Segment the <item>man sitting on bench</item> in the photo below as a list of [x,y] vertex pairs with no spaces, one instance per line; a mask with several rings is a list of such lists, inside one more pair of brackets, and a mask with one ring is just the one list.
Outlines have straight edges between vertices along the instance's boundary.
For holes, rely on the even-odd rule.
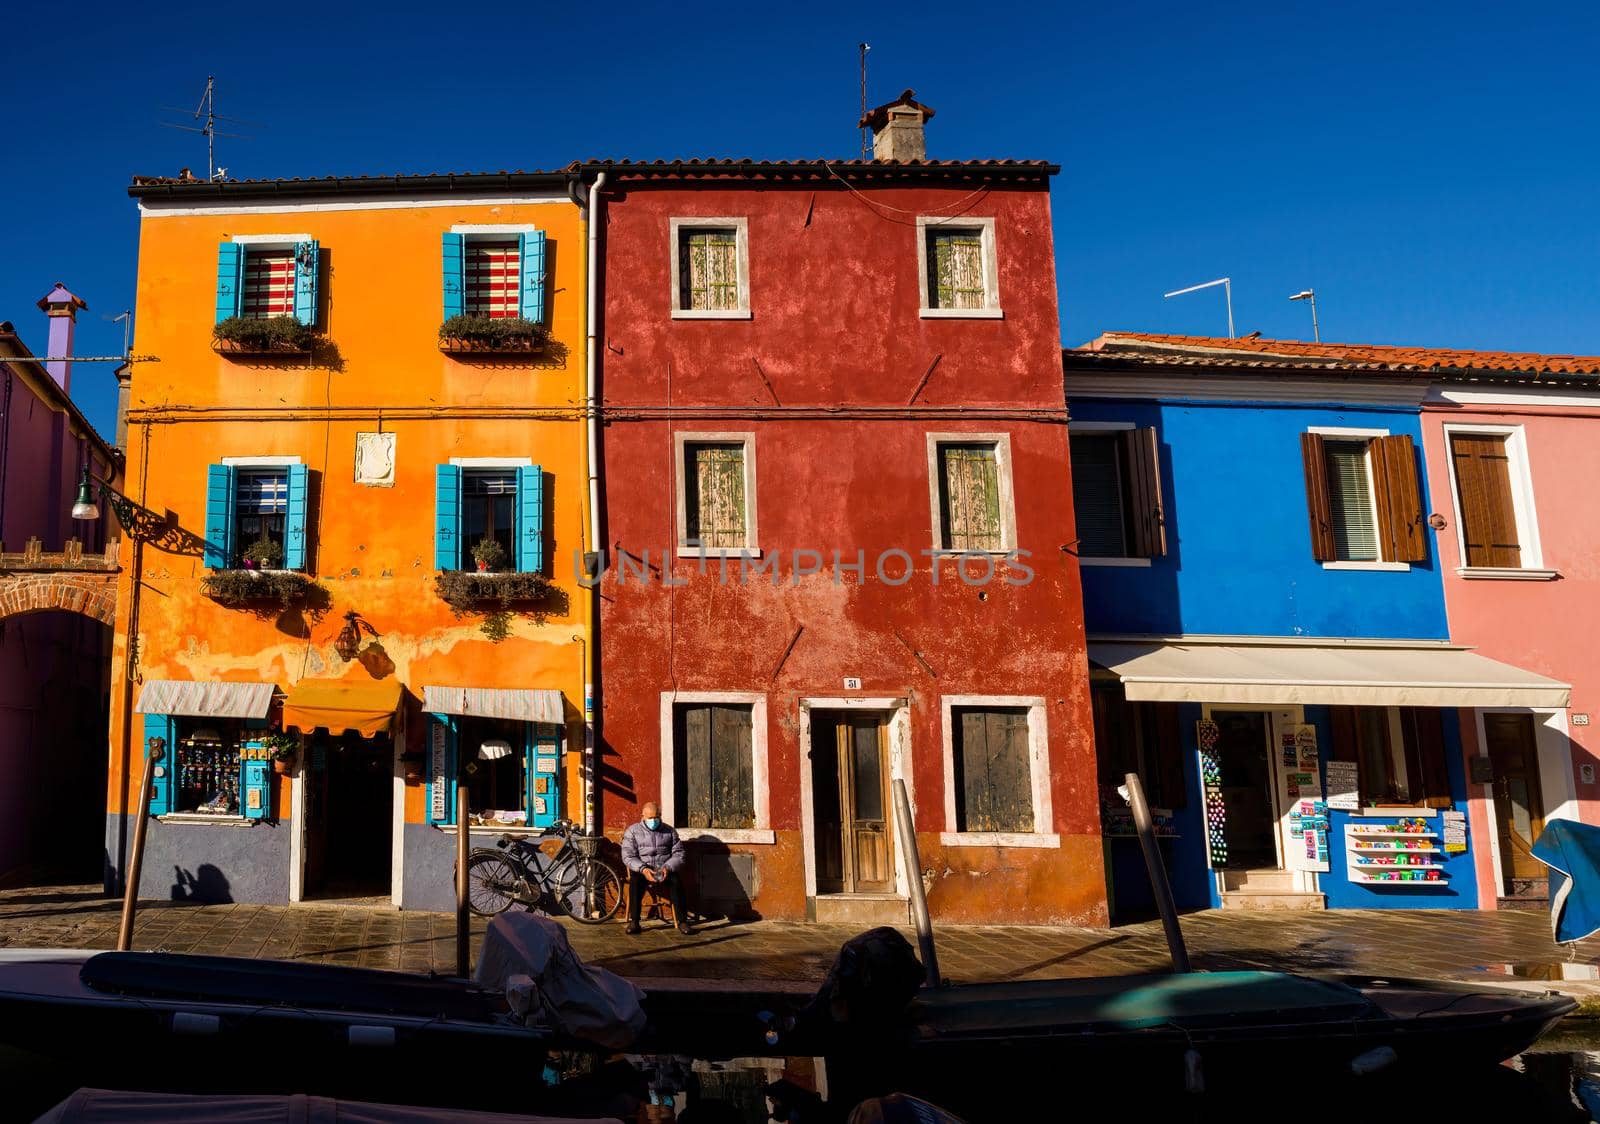
[[678,873],[683,864],[685,855],[683,843],[675,829],[661,820],[658,804],[648,801],[642,808],[642,820],[626,828],[621,846],[623,860],[629,872],[627,934],[641,933],[640,917],[643,893],[647,883],[654,885],[657,895],[664,891],[669,896],[678,932],[685,934],[691,933],[684,910],[682,889]]

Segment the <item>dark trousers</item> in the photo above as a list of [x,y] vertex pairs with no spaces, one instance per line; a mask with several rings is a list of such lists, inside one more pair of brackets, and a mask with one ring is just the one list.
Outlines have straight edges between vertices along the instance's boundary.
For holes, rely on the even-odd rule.
[[681,925],[688,922],[684,911],[682,887],[676,871],[669,871],[660,882],[650,883],[640,871],[630,871],[628,886],[628,918],[630,922],[639,922],[643,893],[646,886],[653,886],[657,894],[666,892],[672,905],[675,924]]

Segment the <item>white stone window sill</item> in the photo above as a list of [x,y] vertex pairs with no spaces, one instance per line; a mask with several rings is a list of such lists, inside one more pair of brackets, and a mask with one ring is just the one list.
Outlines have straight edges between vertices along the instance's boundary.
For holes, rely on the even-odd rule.
[[971,549],[965,550],[946,548],[934,548],[931,552],[932,557],[941,560],[960,559],[967,556],[976,557],[988,557],[998,559],[1003,559],[1009,556],[1012,552],[1011,548],[996,550],[983,550]]
[[766,829],[678,828],[679,836],[686,844],[704,841],[732,844],[776,844],[775,831]]
[[225,826],[230,827],[254,827],[258,821],[249,819],[236,815],[222,815],[198,813],[180,813],[163,814],[154,818],[164,824]]
[[1153,561],[1148,558],[1091,556],[1078,555],[1079,566],[1119,567],[1130,568],[1149,568]]
[[1056,848],[1060,847],[1060,835],[1055,833],[959,832],[941,832],[940,844],[947,847]]
[[730,310],[696,310],[672,309],[671,318],[675,320],[748,320],[752,318],[752,311],[748,308]]
[[762,550],[756,546],[734,547],[709,547],[687,546],[679,544],[676,551],[676,556],[681,559],[700,559],[747,558],[758,559],[762,557]]
[[1326,561],[1320,564],[1326,570],[1366,571],[1379,572],[1408,572],[1411,568],[1410,563],[1400,562],[1376,561]]
[[[520,825],[475,825],[469,827],[469,835],[504,835],[528,837],[536,837],[542,835],[545,829]],[[452,824],[431,824],[439,831],[452,835],[456,834],[456,826]]]
[[1461,578],[1469,580],[1502,580],[1543,581],[1554,580],[1560,577],[1559,571],[1547,569],[1504,567],[1457,567],[1456,572]]
[[925,308],[919,309],[919,317],[925,319],[1003,319],[1003,310],[999,308],[965,309],[941,308]]

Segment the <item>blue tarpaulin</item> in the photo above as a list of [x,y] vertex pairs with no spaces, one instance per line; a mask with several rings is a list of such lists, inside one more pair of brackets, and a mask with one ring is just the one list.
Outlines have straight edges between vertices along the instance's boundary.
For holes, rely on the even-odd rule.
[[1531,849],[1533,856],[1550,868],[1550,907],[1554,939],[1559,943],[1576,942],[1600,930],[1600,827],[1568,820],[1549,821]]

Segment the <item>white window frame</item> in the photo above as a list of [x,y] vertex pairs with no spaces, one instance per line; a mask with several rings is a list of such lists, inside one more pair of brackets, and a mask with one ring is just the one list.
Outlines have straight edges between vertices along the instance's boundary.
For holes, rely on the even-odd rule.
[[[1048,829],[1054,826],[1050,781],[1046,699],[1036,696],[966,695],[944,695],[941,700],[945,830],[940,833],[941,845],[949,847],[979,846],[1021,848],[1059,848],[1060,834]],[[1030,779],[1035,831],[1030,832],[970,832],[958,830],[955,784],[953,712],[955,708],[1027,708]]]
[[[1337,439],[1362,439],[1368,442],[1365,459],[1372,518],[1380,556],[1382,552],[1381,538],[1382,532],[1376,504],[1376,489],[1372,466],[1370,443],[1372,439],[1390,436],[1390,430],[1386,428],[1319,426],[1308,426],[1307,432]],[[1411,563],[1384,560],[1380,558],[1370,561],[1331,560],[1319,563],[1324,570],[1368,571],[1377,572],[1409,572]],[[1326,473],[1326,463],[1322,469]]]
[[[1070,421],[1069,426],[1069,436],[1074,433],[1101,435],[1133,432],[1139,428],[1138,423],[1118,421]],[[1075,555],[1080,566],[1100,567],[1149,568],[1152,564],[1152,558],[1125,556],[1086,556],[1079,553]],[[1120,499],[1125,504],[1128,498],[1124,481],[1119,473],[1119,487],[1122,492]]]
[[[749,278],[748,217],[688,217],[669,218],[670,309],[671,318],[689,320],[752,319]],[[736,248],[739,308],[730,310],[686,309],[681,306],[681,267],[680,254],[682,233],[699,229],[718,229],[733,228],[736,234]]]
[[[1559,576],[1557,571],[1545,567],[1539,533],[1524,426],[1518,425],[1443,423],[1444,452],[1448,467],[1458,563],[1455,573],[1466,579],[1550,580]],[[1473,567],[1468,565],[1462,536],[1464,527],[1460,495],[1451,444],[1453,434],[1467,434],[1505,437],[1514,514],[1523,564],[1518,567]]]
[[[1000,303],[994,217],[972,216],[917,216],[916,228],[920,318],[981,319],[1000,319],[1004,316]],[[980,233],[986,301],[981,309],[954,309],[933,307],[930,297],[930,279],[928,273],[928,229],[947,225],[955,229],[977,229]]]
[[[964,554],[987,555],[994,557],[1005,556],[1016,549],[1017,534],[1012,475],[1010,434],[1006,432],[929,432],[926,437],[931,523],[931,546],[936,556],[959,558]],[[939,484],[942,465],[940,446],[948,444],[991,444],[995,445],[1001,509],[1001,549],[996,551],[968,551],[946,548],[942,545],[945,514],[941,505]]]
[[[660,791],[656,801],[660,807],[663,820],[674,827],[686,842],[704,839],[736,844],[775,844],[776,836],[771,824],[766,694],[756,692],[722,691],[667,691],[660,694]],[[686,828],[679,824],[676,803],[676,758],[674,710],[678,704],[746,705],[751,707],[752,735],[752,778],[755,827],[740,829],[718,828]]]
[[[758,537],[756,483],[756,448],[754,431],[721,432],[680,432],[674,434],[676,517],[676,557],[681,558],[759,558],[761,554]],[[746,544],[741,547],[715,547],[690,545],[687,529],[687,447],[691,444],[739,444],[743,446]]]

